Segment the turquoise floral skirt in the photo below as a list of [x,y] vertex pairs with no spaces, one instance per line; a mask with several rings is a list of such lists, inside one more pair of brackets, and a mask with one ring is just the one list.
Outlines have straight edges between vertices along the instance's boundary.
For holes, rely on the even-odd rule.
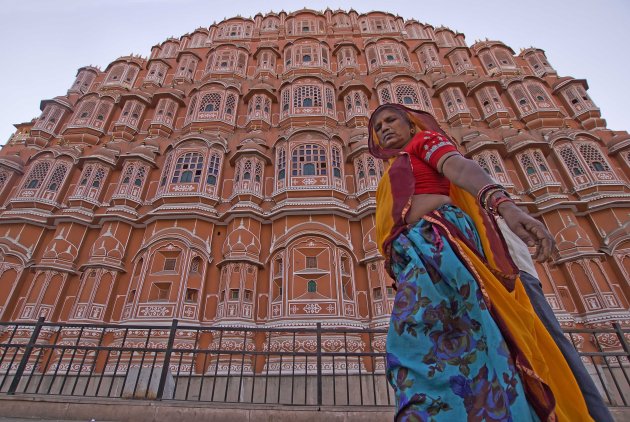
[[[526,398],[521,381],[500,331],[487,308],[476,281],[444,237],[428,222],[422,220],[392,242],[392,267],[398,285],[387,340],[387,379],[395,391],[397,409],[395,421],[539,421]],[[460,209],[446,204],[437,211],[460,230],[459,235],[467,238],[481,250],[479,236],[470,218]]]

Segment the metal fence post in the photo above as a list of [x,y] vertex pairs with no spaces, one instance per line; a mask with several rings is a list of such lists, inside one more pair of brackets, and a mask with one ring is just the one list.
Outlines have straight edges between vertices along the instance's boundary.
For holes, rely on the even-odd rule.
[[613,322],[612,324],[615,331],[618,337],[620,342],[623,349],[626,354],[630,354],[630,348],[626,340],[620,324],[617,322]]
[[321,329],[321,324],[319,321],[317,324],[317,402],[318,406],[322,406],[322,352]]
[[166,379],[170,370],[170,366],[171,354],[172,352],[178,324],[178,319],[173,319],[171,327],[165,355],[164,361],[157,393],[157,400],[161,400],[163,395]]
[[21,360],[14,376],[11,384],[7,392],[8,395],[14,395],[16,391],[27,364],[40,332],[42,327],[44,323],[45,317],[40,317],[37,322],[35,326],[34,330],[25,348],[25,350]]

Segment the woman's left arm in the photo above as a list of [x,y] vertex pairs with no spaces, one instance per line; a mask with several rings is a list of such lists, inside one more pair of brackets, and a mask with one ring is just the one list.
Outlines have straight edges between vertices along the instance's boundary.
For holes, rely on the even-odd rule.
[[[525,242],[530,247],[536,246],[534,257],[537,261],[549,261],[555,243],[551,235],[542,223],[527,214],[511,201],[506,200],[500,203],[497,208],[497,212],[506,222],[509,228]],[[486,185],[496,183],[477,163],[464,157],[457,153],[444,155],[438,163],[438,169],[453,183],[469,192],[474,196]]]

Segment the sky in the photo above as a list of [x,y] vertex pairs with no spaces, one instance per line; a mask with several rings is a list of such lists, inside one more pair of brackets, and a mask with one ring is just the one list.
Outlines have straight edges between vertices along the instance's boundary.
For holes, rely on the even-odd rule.
[[40,100],[65,94],[74,80],[78,67],[94,65],[103,69],[116,58],[132,53],[148,57],[152,46],[171,36],[177,37],[201,27],[238,15],[249,17],[259,12],[295,11],[304,7],[317,10],[354,8],[359,13],[381,10],[437,26],[443,25],[465,34],[468,46],[481,39],[501,40],[518,54],[521,48],[536,47],[545,50],[549,62],[560,75],[588,80],[590,96],[599,107],[611,130],[629,130],[630,124],[626,99],[630,97],[630,81],[627,73],[630,68],[630,0],[530,0],[526,1],[494,0],[449,0],[377,1],[365,0],[296,2],[291,1],[139,0],[0,0],[0,55],[3,59],[0,68],[0,79],[3,85],[0,104],[0,144],[4,144],[15,130],[13,124],[29,121],[40,114]]

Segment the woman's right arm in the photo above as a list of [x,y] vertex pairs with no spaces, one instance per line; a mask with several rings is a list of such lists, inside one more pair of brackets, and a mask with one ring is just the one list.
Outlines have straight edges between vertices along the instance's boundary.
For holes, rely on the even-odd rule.
[[[511,201],[506,201],[499,204],[497,211],[504,219],[512,232],[519,236],[530,247],[536,246],[536,251],[534,257],[537,261],[547,261],[551,256],[555,243],[551,235],[542,223],[527,214]],[[475,197],[485,185],[497,183],[474,161],[468,159],[457,153],[445,155],[438,164],[438,168],[451,182],[467,191]]]

